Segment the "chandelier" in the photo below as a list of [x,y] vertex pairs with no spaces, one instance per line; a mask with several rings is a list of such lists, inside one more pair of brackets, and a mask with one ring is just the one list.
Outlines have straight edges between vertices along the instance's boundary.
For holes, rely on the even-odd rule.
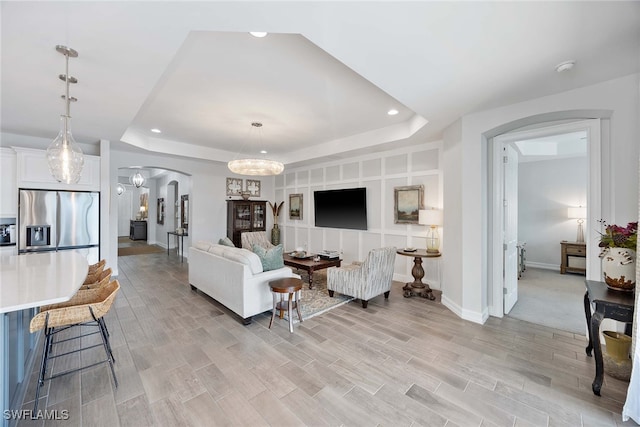
[[69,89],[70,83],[77,83],[77,79],[69,75],[69,57],[78,57],[78,52],[73,49],[61,45],[57,45],[56,50],[65,56],[66,67],[65,74],[60,74],[59,78],[65,82],[66,92],[62,97],[65,101],[66,109],[65,114],[61,116],[60,132],[47,149],[46,155],[50,172],[57,181],[69,184],[78,182],[80,178],[84,163],[84,159],[82,151],[72,136],[69,124],[71,118],[70,113],[70,103],[78,100],[69,96]]
[[[246,158],[244,159],[236,159],[228,162],[228,167],[231,172],[242,175],[252,175],[258,176],[279,175],[284,169],[284,165],[280,162],[263,158]],[[250,123],[254,128],[259,129],[262,127],[262,123],[256,122]]]
[[139,171],[135,173],[136,174],[130,176],[129,180],[131,184],[137,188],[138,188],[142,187],[145,182],[145,179],[142,174]]

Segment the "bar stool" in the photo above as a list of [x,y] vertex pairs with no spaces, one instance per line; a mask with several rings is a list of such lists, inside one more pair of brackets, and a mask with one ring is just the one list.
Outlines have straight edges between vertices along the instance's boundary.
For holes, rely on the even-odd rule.
[[[269,325],[269,330],[271,327],[274,319],[276,315],[276,311],[279,311],[281,320],[284,316],[284,312],[286,309],[288,316],[290,333],[293,333],[293,307],[297,310],[298,317],[300,322],[303,322],[300,310],[300,295],[303,284],[302,280],[297,278],[283,278],[269,282],[273,297],[273,305],[272,316]],[[288,294],[287,300],[284,300],[284,294]],[[278,302],[278,294],[280,297]]]
[[[80,291],[69,301],[69,305],[50,309],[42,311],[32,318],[30,328],[31,334],[44,328],[45,338],[34,405],[34,412],[37,412],[40,390],[45,381],[64,375],[91,367],[101,363],[109,363],[115,386],[118,387],[118,383],[113,366],[115,362],[111,348],[103,317],[107,314],[112,305],[120,286],[118,281],[114,280],[105,286],[88,290]],[[72,369],[46,377],[47,368],[50,360],[99,346],[104,348],[106,359],[87,366],[82,366],[76,369]],[[53,354],[53,345],[77,339],[96,333],[101,335],[102,343],[83,348],[81,344],[78,349],[73,350],[60,354]],[[97,326],[97,331],[84,334],[69,339],[54,340],[55,335],[74,326]]]

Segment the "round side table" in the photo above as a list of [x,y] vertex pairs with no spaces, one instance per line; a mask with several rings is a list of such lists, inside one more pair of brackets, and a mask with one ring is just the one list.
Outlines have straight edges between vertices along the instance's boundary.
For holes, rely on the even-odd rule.
[[432,258],[441,256],[441,252],[434,253],[428,252],[423,249],[417,249],[413,251],[407,251],[402,249],[398,249],[397,254],[414,257],[414,265],[411,272],[415,281],[407,283],[403,288],[403,295],[406,299],[412,296],[420,296],[431,300],[435,300],[435,297],[429,285],[422,282],[422,278],[424,277],[424,270],[422,266],[422,258]]
[[[287,311],[289,322],[289,329],[290,333],[293,333],[293,309],[296,309],[300,322],[303,322],[300,310],[300,294],[303,284],[302,280],[297,278],[283,278],[268,282],[273,296],[273,307],[271,319],[269,325],[269,330],[271,327],[276,315],[276,311],[279,311],[279,317],[283,319],[285,310]],[[287,300],[284,300],[284,294],[288,294]]]

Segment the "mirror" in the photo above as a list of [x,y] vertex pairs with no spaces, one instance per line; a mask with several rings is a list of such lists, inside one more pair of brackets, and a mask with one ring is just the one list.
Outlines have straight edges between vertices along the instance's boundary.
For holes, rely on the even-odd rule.
[[189,205],[189,196],[187,195],[182,195],[180,199],[181,201],[181,207],[180,211],[181,215],[181,226],[184,230],[186,232],[188,231]]

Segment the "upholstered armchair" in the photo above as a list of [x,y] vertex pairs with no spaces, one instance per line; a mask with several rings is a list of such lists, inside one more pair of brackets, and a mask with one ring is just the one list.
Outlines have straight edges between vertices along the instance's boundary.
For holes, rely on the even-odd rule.
[[253,245],[256,244],[268,250],[269,249],[274,247],[267,237],[266,231],[258,231],[254,232],[243,232],[241,235],[241,242],[242,248],[247,249],[253,252]]
[[369,299],[384,293],[385,298],[388,298],[390,291],[392,282],[396,252],[396,247],[388,247],[370,250],[365,262],[327,269],[327,287],[330,295],[332,298],[334,291],[346,295],[352,296],[361,300],[363,308],[367,308]]

